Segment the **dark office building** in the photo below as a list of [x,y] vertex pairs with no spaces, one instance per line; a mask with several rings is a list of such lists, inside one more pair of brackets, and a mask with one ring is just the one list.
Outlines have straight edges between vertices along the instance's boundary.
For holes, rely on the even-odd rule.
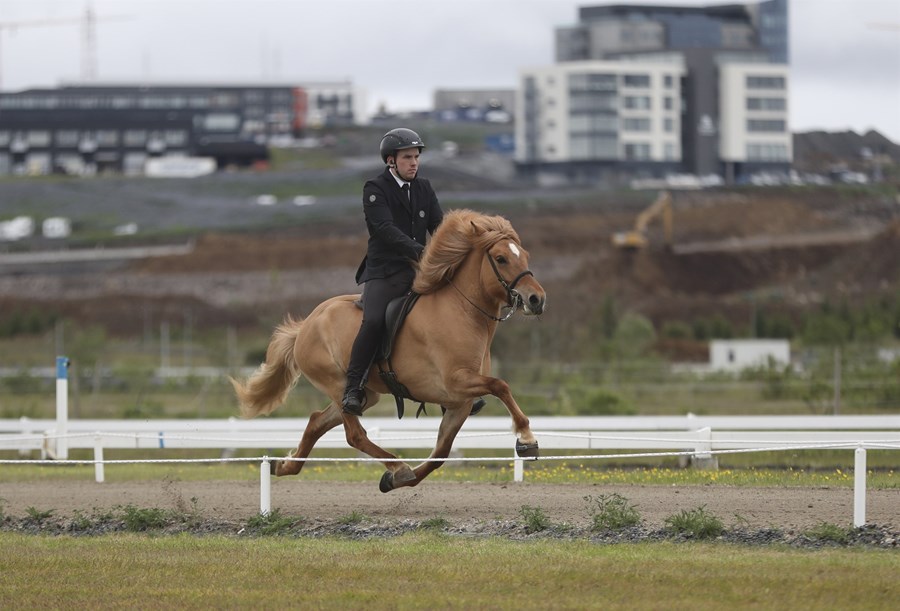
[[106,170],[134,174],[141,173],[148,158],[167,156],[212,157],[219,167],[250,165],[268,160],[268,144],[278,138],[289,138],[303,133],[307,114],[307,93],[302,88],[263,86],[68,86],[55,89],[35,89],[11,93],[0,93],[0,174],[42,174],[53,173],[90,174]]

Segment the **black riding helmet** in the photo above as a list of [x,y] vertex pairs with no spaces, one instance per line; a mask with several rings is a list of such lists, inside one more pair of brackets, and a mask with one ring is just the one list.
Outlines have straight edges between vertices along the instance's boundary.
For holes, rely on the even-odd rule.
[[425,147],[424,143],[420,137],[415,131],[405,128],[395,128],[385,134],[382,139],[380,145],[380,152],[382,160],[387,164],[387,157],[392,156],[396,157],[396,152],[400,150],[412,148],[418,148],[420,152]]

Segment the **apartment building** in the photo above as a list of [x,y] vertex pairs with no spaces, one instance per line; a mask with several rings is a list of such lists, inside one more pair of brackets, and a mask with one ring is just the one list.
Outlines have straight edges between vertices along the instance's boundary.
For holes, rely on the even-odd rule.
[[596,182],[634,177],[659,177],[671,173],[687,173],[701,176],[716,175],[737,182],[758,171],[788,171],[792,159],[791,138],[788,121],[789,97],[787,0],[770,0],[756,4],[695,7],[637,5],[613,5],[580,8],[578,25],[556,28],[556,64],[521,70],[517,112],[516,158],[520,172],[540,178]]

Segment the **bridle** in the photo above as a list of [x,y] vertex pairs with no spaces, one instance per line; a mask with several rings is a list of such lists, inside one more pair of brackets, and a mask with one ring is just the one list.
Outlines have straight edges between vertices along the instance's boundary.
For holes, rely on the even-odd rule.
[[448,281],[464,298],[471,305],[477,310],[490,319],[497,322],[504,322],[510,318],[518,309],[523,303],[522,297],[515,288],[519,281],[526,276],[534,276],[533,272],[528,269],[521,272],[509,283],[504,279],[489,252],[485,249],[485,254],[497,279],[506,291],[507,295],[507,304],[503,309],[507,310],[505,314],[500,317],[497,317],[484,310],[467,297],[452,281]]

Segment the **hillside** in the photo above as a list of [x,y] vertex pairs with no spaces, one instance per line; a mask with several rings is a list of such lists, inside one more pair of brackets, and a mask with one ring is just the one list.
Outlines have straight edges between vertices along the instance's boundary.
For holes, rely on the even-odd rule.
[[[827,298],[860,300],[900,291],[900,206],[894,189],[823,187],[676,192],[674,204],[674,250],[664,248],[660,227],[652,225],[648,232],[650,247],[640,252],[617,251],[609,243],[613,232],[631,227],[635,217],[656,195],[648,192],[523,192],[491,189],[473,177],[474,191],[455,191],[440,184],[455,177],[437,171],[431,175],[446,208],[469,207],[502,214],[512,221],[530,252],[534,273],[549,291],[549,307],[541,322],[563,333],[581,333],[598,316],[604,299],[614,299],[618,310],[642,313],[658,325],[718,315],[744,326],[754,309],[769,307],[795,319]],[[224,214],[210,224],[219,229],[198,232],[189,254],[94,266],[83,264],[10,268],[0,278],[0,312],[42,311],[101,326],[116,334],[140,336],[149,321],[170,320],[177,324],[189,317],[198,329],[232,325],[268,335],[269,326],[288,312],[301,316],[330,295],[356,291],[352,273],[364,252],[366,237],[354,196],[341,196],[303,208],[277,210],[287,222],[239,232],[240,219]],[[179,223],[179,206],[168,205],[166,223]],[[186,218],[196,218],[197,211],[189,208]],[[190,193],[180,195],[190,203]]]

